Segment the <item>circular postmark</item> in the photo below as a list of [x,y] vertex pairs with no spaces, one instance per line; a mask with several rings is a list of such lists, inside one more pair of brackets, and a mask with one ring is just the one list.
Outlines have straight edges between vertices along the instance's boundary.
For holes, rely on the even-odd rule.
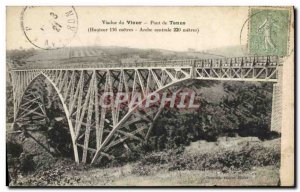
[[21,27],[26,37],[31,44],[38,48],[49,50],[50,49],[56,49],[67,46],[72,40],[77,33],[78,25],[78,17],[74,7],[46,7],[40,6],[38,7],[32,6],[24,8],[21,14]]

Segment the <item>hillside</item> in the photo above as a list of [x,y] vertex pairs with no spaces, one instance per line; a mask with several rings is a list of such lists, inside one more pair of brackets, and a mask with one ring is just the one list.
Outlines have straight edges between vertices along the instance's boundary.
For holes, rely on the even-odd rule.
[[194,59],[219,58],[223,57],[220,55],[202,52],[192,51],[179,52],[167,50],[159,49],[142,49],[122,47],[107,47],[95,46],[93,47],[80,47],[64,48],[53,50],[13,50],[7,51],[7,59],[10,60],[13,65],[13,68],[31,66],[40,66],[47,61],[51,61],[56,63],[60,63],[61,66],[65,65],[69,65],[73,63],[89,63],[96,62],[102,64],[109,63],[113,63],[118,64],[140,62],[144,61],[169,60]]
[[212,54],[221,55],[225,57],[241,57],[249,55],[248,51],[247,46],[243,46],[239,45],[237,46],[233,46],[223,47],[207,50],[206,49],[205,53]]

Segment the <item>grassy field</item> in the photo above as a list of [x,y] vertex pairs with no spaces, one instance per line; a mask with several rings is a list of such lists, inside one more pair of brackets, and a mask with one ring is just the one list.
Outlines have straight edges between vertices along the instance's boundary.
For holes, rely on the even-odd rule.
[[[232,171],[225,173],[215,170],[204,171],[196,170],[170,171],[163,169],[153,174],[143,176],[131,173],[136,164],[127,164],[127,165],[120,167],[101,169],[103,168],[92,168],[85,170],[70,170],[62,175],[53,173],[51,175],[55,177],[47,176],[48,179],[35,176],[29,176],[20,178],[17,185],[20,186],[35,186],[36,184],[39,186],[277,186],[279,179],[279,170],[274,166],[258,167],[254,167],[250,170],[245,172],[237,171]],[[161,168],[158,166],[152,168],[158,170]],[[47,180],[52,180],[51,182],[47,182]]]
[[251,170],[244,172],[233,172],[223,173],[219,171],[203,171],[195,170],[173,171],[162,170],[154,174],[143,176],[132,174],[132,167],[135,165],[128,165],[118,168],[96,169],[92,169],[88,171],[80,172],[72,172],[66,175],[66,177],[76,177],[81,179],[76,183],[71,183],[71,185],[80,186],[215,186],[213,185],[222,186],[254,186],[258,185],[275,186],[278,184],[278,170],[272,166],[254,168]]
[[265,141],[261,141],[253,137],[242,138],[241,136],[236,138],[221,138],[216,142],[197,141],[188,146],[180,153],[167,151],[153,152],[147,154],[134,162],[129,162],[122,165],[110,165],[103,167],[97,167],[86,165],[77,165],[68,160],[59,159],[54,163],[53,168],[45,171],[37,172],[21,176],[14,182],[10,184],[13,186],[215,186],[276,186],[279,182],[279,167],[278,156],[280,148],[280,139]]
[[[84,172],[75,173],[76,176],[81,178],[79,182],[73,185],[96,186],[215,186],[213,185],[222,186],[254,186],[258,185],[275,186],[278,184],[278,170],[274,167],[271,166],[255,168],[245,172],[233,172],[223,173],[219,171],[203,171],[195,170],[173,171],[168,171],[163,169],[157,173],[145,176],[136,175],[131,173],[133,165],[127,165],[119,168],[99,169],[95,169]],[[74,173],[67,175],[67,177],[73,177]],[[154,169],[158,168],[153,167]]]

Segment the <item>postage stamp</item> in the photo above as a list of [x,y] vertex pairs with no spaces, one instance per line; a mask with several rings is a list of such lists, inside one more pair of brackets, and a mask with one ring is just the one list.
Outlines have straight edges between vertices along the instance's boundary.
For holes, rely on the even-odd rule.
[[248,46],[250,54],[259,55],[265,54],[270,55],[276,55],[283,56],[287,55],[288,51],[288,46],[289,24],[289,10],[285,10],[275,9],[277,10],[270,9],[266,9],[252,8],[250,10],[249,33]]

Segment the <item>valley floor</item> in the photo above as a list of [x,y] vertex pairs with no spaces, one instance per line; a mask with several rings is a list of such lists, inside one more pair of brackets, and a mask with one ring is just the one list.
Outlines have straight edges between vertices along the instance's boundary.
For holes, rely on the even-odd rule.
[[29,174],[24,176],[19,175],[17,179],[11,182],[9,186],[275,186],[279,185],[279,164],[278,159],[280,143],[280,139],[276,139],[267,141],[261,141],[253,137],[244,138],[240,137],[238,138],[221,138],[216,142],[212,142],[200,141],[191,143],[191,145],[185,147],[183,153],[155,152],[151,153],[134,162],[129,162],[122,165],[103,167],[95,167],[81,164],[77,165],[70,160],[62,159],[58,159],[50,169]]
[[75,175],[82,179],[75,185],[82,186],[215,186],[275,186],[278,184],[279,178],[278,170],[271,166],[257,168],[253,168],[252,170],[244,172],[232,172],[224,173],[217,171],[203,171],[195,170],[173,171],[167,171],[163,170],[157,173],[145,176],[131,174],[131,165],[127,165],[120,168],[113,168],[101,170],[102,169],[95,169],[85,172],[79,172],[66,175],[66,176],[71,178]]

